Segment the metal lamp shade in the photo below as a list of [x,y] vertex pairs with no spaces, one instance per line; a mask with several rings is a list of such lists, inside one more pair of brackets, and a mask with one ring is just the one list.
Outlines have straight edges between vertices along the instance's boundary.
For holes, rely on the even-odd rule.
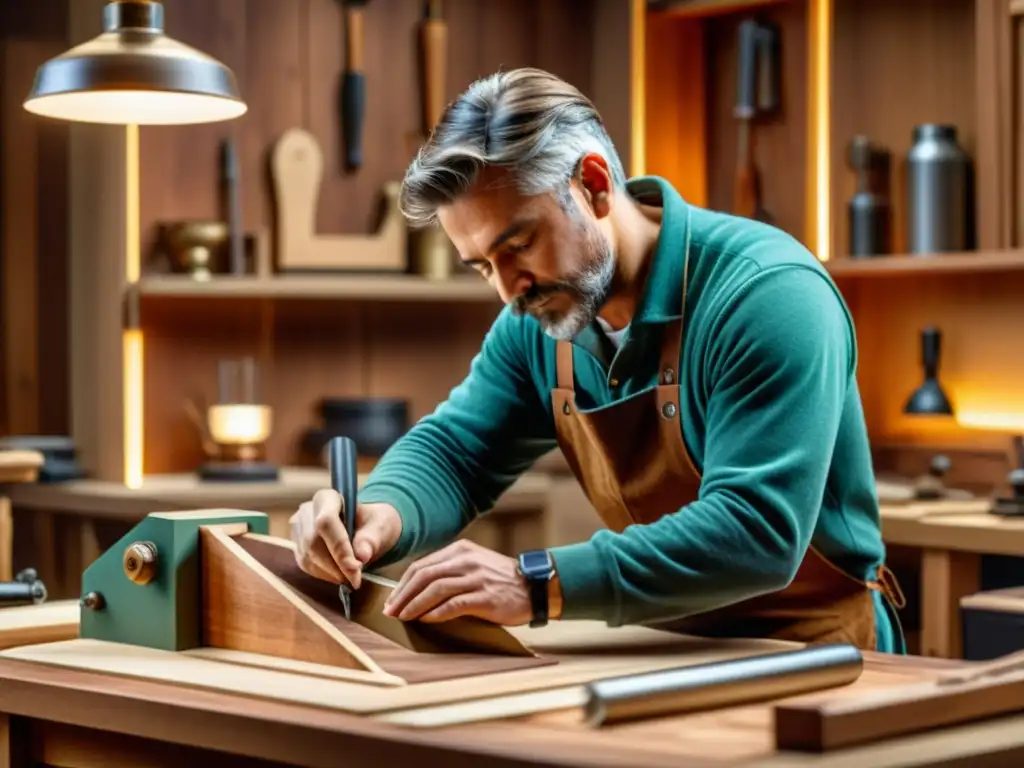
[[147,0],[119,0],[108,4],[104,10],[104,33],[46,62],[38,69],[32,89],[24,105],[27,111],[43,116],[71,121],[114,124],[165,125],[217,122],[237,118],[246,112],[247,106],[240,97],[233,72],[217,60],[163,35],[163,5]]

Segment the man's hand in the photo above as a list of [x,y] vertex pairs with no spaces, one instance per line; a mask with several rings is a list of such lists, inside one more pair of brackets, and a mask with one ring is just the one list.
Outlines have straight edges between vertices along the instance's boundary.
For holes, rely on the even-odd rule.
[[517,560],[485,548],[466,540],[459,540],[411,564],[385,604],[384,613],[404,621],[443,622],[462,616],[474,616],[500,625],[514,626],[528,623],[532,617],[529,589],[524,577],[519,573]]
[[303,503],[291,519],[291,540],[295,543],[295,561],[303,571],[314,577],[339,584],[347,582],[357,589],[360,585],[363,566],[383,555],[397,543],[402,527],[401,519],[396,509],[390,505],[381,503],[359,504],[357,508],[353,541],[349,540],[341,515],[343,500],[339,493],[329,488],[317,492],[311,501]]

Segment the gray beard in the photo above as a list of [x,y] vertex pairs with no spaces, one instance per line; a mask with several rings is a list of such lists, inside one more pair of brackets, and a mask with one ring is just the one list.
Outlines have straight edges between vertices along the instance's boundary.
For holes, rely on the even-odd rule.
[[609,295],[615,271],[615,258],[610,251],[604,249],[599,259],[571,281],[571,291],[575,302],[570,310],[563,314],[548,314],[541,309],[535,316],[546,334],[558,340],[571,340],[593,322]]

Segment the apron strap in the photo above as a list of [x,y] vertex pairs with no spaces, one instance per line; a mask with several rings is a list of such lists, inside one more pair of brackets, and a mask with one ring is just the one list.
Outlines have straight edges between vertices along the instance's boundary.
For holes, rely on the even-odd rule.
[[558,340],[556,347],[556,366],[557,382],[558,388],[567,390],[574,391],[573,354],[573,348],[571,342],[563,340]]
[[891,570],[887,565],[883,564],[877,569],[877,580],[866,582],[869,589],[881,592],[884,597],[898,610],[902,610],[906,605],[906,598],[895,576]]

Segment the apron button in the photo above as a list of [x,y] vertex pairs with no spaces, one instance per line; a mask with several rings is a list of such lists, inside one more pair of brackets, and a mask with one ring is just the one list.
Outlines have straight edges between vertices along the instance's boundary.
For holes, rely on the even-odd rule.
[[565,401],[562,406],[562,410],[565,415],[569,415],[570,413],[570,407],[568,401]]
[[614,388],[619,386],[619,381],[617,378],[613,378],[609,380],[609,385]]
[[673,418],[676,414],[676,407],[674,403],[669,402],[664,404],[662,408],[662,413],[664,418],[669,419]]
[[673,384],[675,380],[675,375],[673,369],[669,368],[666,368],[663,375],[664,382],[667,384]]

